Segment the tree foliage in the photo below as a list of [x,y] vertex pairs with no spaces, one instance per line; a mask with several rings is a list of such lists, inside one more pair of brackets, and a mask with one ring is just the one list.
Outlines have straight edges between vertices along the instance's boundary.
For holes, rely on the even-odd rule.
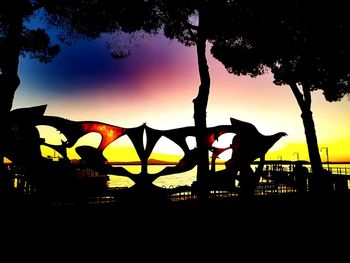
[[267,68],[271,70],[275,78],[274,83],[280,85],[294,83],[302,85],[307,84],[311,90],[322,90],[327,101],[336,101],[342,98],[345,94],[350,92],[349,86],[350,68],[350,45],[348,35],[350,23],[344,2],[340,1],[332,2],[332,5],[311,1],[270,1],[252,3],[248,9],[252,15],[243,17],[244,26],[240,28],[239,34],[224,34],[215,40],[212,50],[213,55],[223,63],[229,72],[239,75],[241,74],[255,76],[265,73]]
[[50,45],[50,38],[43,28],[35,28],[35,29],[27,27],[26,24],[35,14],[35,8],[33,1],[2,1],[0,4],[0,66],[1,68],[5,67],[8,62],[7,55],[8,50],[17,44],[8,39],[10,32],[9,30],[14,23],[14,19],[18,14],[20,17],[21,25],[17,25],[21,32],[17,32],[19,37],[19,51],[22,56],[27,54],[31,57],[45,63],[50,62],[54,56],[58,54],[59,50],[59,45]]
[[[153,1],[133,0],[129,1],[95,0],[75,0],[71,1],[67,0],[41,0],[40,3],[45,6],[47,22],[51,25],[59,29],[59,39],[64,42],[70,44],[79,39],[87,39],[92,40],[100,37],[104,34],[116,34],[117,38],[114,38],[115,42],[109,44],[113,57],[122,58],[130,54],[130,48],[133,46],[119,45],[125,42],[125,38],[130,38],[130,44],[137,32],[143,32],[149,34],[157,33],[160,26],[159,18],[156,10]],[[122,32],[127,34],[118,34]]]

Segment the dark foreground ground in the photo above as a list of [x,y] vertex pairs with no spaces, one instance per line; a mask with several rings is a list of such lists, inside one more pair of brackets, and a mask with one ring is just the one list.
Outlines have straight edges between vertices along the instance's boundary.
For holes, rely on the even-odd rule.
[[2,207],[3,214],[10,218],[27,218],[28,220],[47,216],[50,220],[57,220],[63,222],[89,223],[92,219],[96,219],[91,225],[91,227],[98,226],[100,222],[111,222],[116,221],[135,222],[135,225],[141,225],[148,222],[155,222],[162,223],[171,222],[179,225],[183,223],[190,225],[193,223],[204,222],[220,223],[221,224],[232,222],[233,223],[241,221],[246,222],[252,221],[252,226],[267,223],[271,225],[287,222],[296,224],[302,222],[309,224],[326,220],[329,222],[340,221],[350,218],[350,194],[310,195],[290,195],[286,194],[278,196],[256,196],[247,200],[243,200],[238,197],[217,198],[202,201],[198,200],[170,201],[158,202],[154,200],[145,200],[144,198],[131,202],[126,201],[111,203],[77,204],[27,205],[28,206],[14,205],[9,205]]
[[2,209],[1,218],[1,234],[2,244],[13,247],[20,253],[27,255],[48,255],[45,259],[49,262],[63,255],[65,261],[75,258],[81,262],[84,257],[96,262],[121,261],[150,261],[158,260],[162,262],[183,261],[245,262],[254,260],[284,262],[316,261],[328,256],[332,263],[347,256],[350,233],[350,199],[348,195],[333,195],[331,196],[285,196],[270,198],[262,197],[244,201],[234,198],[219,199],[204,201],[184,201],[156,203],[150,203],[144,200],[136,203],[128,203],[100,204],[80,206],[74,205],[18,207],[7,207]]

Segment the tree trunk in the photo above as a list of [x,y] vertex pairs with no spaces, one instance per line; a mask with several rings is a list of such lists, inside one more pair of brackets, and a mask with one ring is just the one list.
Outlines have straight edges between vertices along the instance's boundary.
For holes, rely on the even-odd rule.
[[200,80],[200,84],[198,93],[197,97],[193,100],[194,106],[194,119],[196,131],[196,139],[198,151],[197,179],[197,182],[203,197],[207,196],[208,190],[209,164],[208,151],[208,145],[206,117],[206,112],[208,101],[210,86],[210,81],[209,68],[207,63],[206,54],[206,39],[203,33],[203,27],[201,23],[201,17],[199,14],[199,22],[197,34],[197,39],[196,43],[198,64]]
[[303,87],[303,95],[295,83],[290,85],[290,86],[296,98],[302,113],[301,115],[303,122],[306,139],[308,148],[309,156],[310,161],[312,169],[314,175],[318,175],[322,174],[323,169],[318,146],[316,131],[311,109],[311,94],[309,86],[303,82],[302,89]]
[[22,19],[22,15],[18,7],[14,2],[11,6],[7,27],[6,36],[3,43],[3,50],[2,65],[0,79],[0,120],[2,124],[0,127],[0,171],[3,171],[4,167],[4,149],[7,124],[15,93],[20,83],[18,75],[18,68],[21,45]]
[[319,150],[316,133],[314,122],[311,110],[304,109],[302,112],[301,116],[303,121],[306,138],[308,149],[310,161],[313,173],[314,174],[316,175],[321,174],[323,169],[321,160]]

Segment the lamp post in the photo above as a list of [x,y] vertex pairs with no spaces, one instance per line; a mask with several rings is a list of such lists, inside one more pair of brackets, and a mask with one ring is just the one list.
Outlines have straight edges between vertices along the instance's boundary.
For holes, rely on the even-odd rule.
[[295,152],[292,154],[297,156],[297,160],[299,161],[299,152]]
[[321,153],[324,148],[326,151],[327,162],[327,166],[328,172],[330,170],[329,165],[329,156],[328,147],[323,147],[320,149]]

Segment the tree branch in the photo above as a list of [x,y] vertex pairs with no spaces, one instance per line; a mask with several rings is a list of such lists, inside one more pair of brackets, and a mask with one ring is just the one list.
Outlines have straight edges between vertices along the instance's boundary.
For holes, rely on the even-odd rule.
[[290,83],[289,85],[301,109],[303,109],[305,101],[304,100],[303,94],[300,91],[296,83]]
[[306,83],[304,83],[303,81],[302,86],[304,97],[304,102],[308,105],[309,109],[311,106],[311,96],[310,85]]
[[193,25],[187,21],[185,21],[185,26],[186,26],[189,33],[192,39],[195,40],[196,38],[196,36],[194,32],[192,31],[195,30],[197,31],[198,29],[198,27]]
[[186,19],[185,24],[188,28],[192,30],[196,30],[197,31],[198,30],[198,26],[196,26],[192,24],[188,21]]

